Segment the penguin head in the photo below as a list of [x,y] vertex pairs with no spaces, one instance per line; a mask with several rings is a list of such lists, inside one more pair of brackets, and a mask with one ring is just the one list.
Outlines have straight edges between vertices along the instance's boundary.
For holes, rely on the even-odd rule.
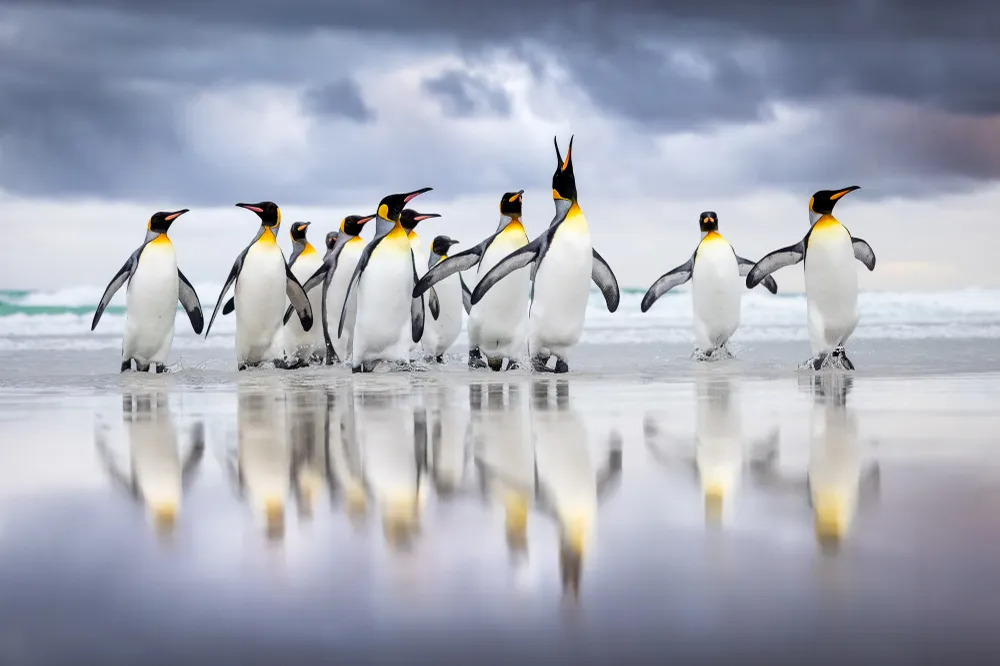
[[377,215],[383,219],[392,222],[396,222],[400,220],[400,216],[406,204],[416,197],[433,189],[428,187],[411,192],[402,194],[392,194],[385,197],[381,200],[377,209]]
[[307,221],[300,221],[292,224],[290,231],[290,236],[293,243],[299,244],[303,244],[307,242],[306,236],[307,228],[311,223]]
[[442,257],[446,257],[452,245],[457,244],[459,241],[452,239],[447,236],[441,235],[434,238],[432,242],[431,249],[433,253]]
[[718,221],[717,214],[713,211],[705,211],[700,214],[699,224],[701,232],[704,233],[718,231]]
[[157,233],[166,233],[174,220],[189,211],[189,209],[180,209],[182,210],[171,212],[157,212],[149,219],[148,226],[148,230]]
[[243,203],[237,203],[236,206],[247,209],[257,214],[260,219],[263,226],[276,229],[280,225],[281,219],[281,215],[280,208],[273,202],[264,201],[253,204]]
[[427,219],[441,217],[441,215],[434,213],[422,214],[412,209],[406,208],[401,211],[399,220],[403,228],[407,231],[413,230],[420,221]]
[[563,158],[559,150],[557,138],[554,138],[555,149],[557,156],[557,167],[552,179],[553,199],[560,200],[577,201],[577,191],[572,162],[572,151],[573,137],[571,137],[565,158]]
[[520,190],[516,192],[508,192],[503,195],[500,204],[500,209],[501,215],[509,217],[513,219],[517,219],[521,217],[522,211],[523,196],[524,190]]
[[832,214],[834,206],[838,200],[847,194],[861,188],[858,186],[852,186],[837,190],[824,190],[816,192],[810,199],[809,206],[810,213],[817,215],[828,215]]
[[333,249],[336,243],[339,233],[338,231],[330,231],[326,236],[325,242],[328,249]]
[[344,218],[341,223],[340,230],[342,232],[349,235],[356,236],[360,235],[362,229],[365,223],[373,219],[375,215],[362,216],[356,215],[351,215]]

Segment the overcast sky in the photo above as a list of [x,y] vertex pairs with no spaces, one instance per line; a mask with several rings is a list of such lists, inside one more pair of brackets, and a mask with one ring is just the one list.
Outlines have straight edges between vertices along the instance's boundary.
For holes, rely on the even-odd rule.
[[[419,211],[444,215],[417,228],[426,241],[443,232],[470,246],[494,230],[502,192],[525,189],[525,224],[532,238],[542,232],[554,213],[549,184],[556,163],[553,135],[564,145],[575,133],[574,162],[581,204],[597,246],[625,286],[646,287],[664,271],[686,260],[699,240],[698,214],[715,209],[723,232],[741,255],[753,258],[802,238],[808,227],[807,201],[814,190],[860,185],[836,207],[839,220],[874,247],[879,265],[861,284],[870,290],[1000,285],[996,243],[1000,237],[1000,4],[994,0],[806,2],[799,0],[660,0],[458,2],[454,0],[228,0],[0,0],[0,214],[6,237],[0,249],[0,289],[106,284],[143,237],[147,220],[154,211],[192,208],[171,230],[182,269],[194,283],[222,283],[236,255],[255,234],[257,219],[234,202],[273,200],[283,209],[282,244],[288,249],[288,221],[309,219],[314,244],[346,214],[372,214],[381,195],[429,186],[436,189],[412,202]],[[776,275],[783,289],[801,289],[801,267]]]

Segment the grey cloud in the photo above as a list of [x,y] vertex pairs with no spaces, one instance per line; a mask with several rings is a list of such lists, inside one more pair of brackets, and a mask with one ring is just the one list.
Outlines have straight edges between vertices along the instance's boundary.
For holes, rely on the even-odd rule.
[[471,75],[459,70],[450,70],[423,81],[423,88],[441,102],[447,115],[458,117],[465,117],[484,114],[507,116],[511,110],[510,100],[505,90],[478,76]]
[[366,103],[356,82],[350,79],[344,78],[308,90],[305,97],[306,106],[313,112],[322,116],[344,117],[359,122],[369,122],[375,119],[375,112]]

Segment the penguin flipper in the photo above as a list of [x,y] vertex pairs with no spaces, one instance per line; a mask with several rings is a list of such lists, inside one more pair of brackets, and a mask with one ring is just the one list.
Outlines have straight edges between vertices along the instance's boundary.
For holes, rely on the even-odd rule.
[[438,282],[457,272],[469,270],[479,264],[486,249],[495,237],[495,234],[476,246],[459,253],[449,256],[428,270],[416,284],[413,291],[413,296],[417,297]]
[[[325,259],[323,264],[302,284],[303,291],[307,294],[322,283],[328,274],[331,274],[336,268],[339,251],[332,257],[328,255]],[[289,321],[294,310],[293,306],[289,305],[285,312],[283,320],[283,325]],[[227,314],[224,309],[223,314]]]
[[[411,336],[414,343],[420,342],[424,328],[424,302],[423,295],[411,299]],[[414,286],[418,280],[418,276],[416,270],[415,257],[411,249],[411,260],[413,271]],[[436,300],[436,293],[432,291],[432,294]]]
[[196,477],[197,471],[203,456],[205,448],[205,436],[204,423],[199,421],[194,424],[191,432],[192,442],[192,446],[182,466],[182,488],[186,489],[190,487]]
[[796,264],[804,260],[806,249],[804,240],[793,245],[778,249],[761,258],[749,271],[746,280],[746,288],[753,288],[762,281],[765,277],[782,268]]
[[326,363],[329,364],[340,361],[333,346],[329,330],[327,297],[329,288],[332,278],[332,271],[329,271],[324,274],[321,302],[321,320],[327,356]]
[[299,316],[302,327],[304,331],[309,331],[313,324],[313,314],[311,305],[304,289],[292,273],[288,265],[286,263],[286,295]]
[[[225,316],[229,314],[235,310],[235,297],[231,297],[224,305],[222,311],[222,315]],[[286,316],[286,322],[287,320],[287,314]]]
[[145,244],[131,255],[122,267],[115,275],[109,283],[100,301],[95,313],[92,323],[91,330],[94,330],[104,311],[117,291],[130,279],[137,266],[140,253],[145,246]]
[[338,327],[338,338],[342,336],[347,313],[347,308],[352,290],[356,287],[360,280],[362,274],[367,265],[374,250],[385,236],[381,236],[375,238],[365,246],[360,256],[351,279],[346,290]]
[[432,286],[429,290],[428,303],[428,308],[433,318],[437,320],[440,313],[440,303],[435,289]]
[[612,313],[616,311],[620,301],[620,290],[616,278],[607,262],[602,258],[598,252],[594,248],[593,256],[592,279],[599,288],[604,296],[608,310]]
[[209,322],[208,326],[205,331],[205,336],[207,337],[222,304],[226,294],[236,281],[241,270],[246,256],[249,250],[257,241],[266,230],[264,227],[261,227],[254,239],[237,257],[232,267],[229,275],[221,291]]
[[876,257],[870,245],[864,240],[860,238],[852,237],[852,243],[855,258],[859,261],[864,264],[869,271],[873,271],[876,263]]
[[[742,277],[746,277],[755,264],[755,262],[737,255],[737,259],[739,271],[739,275]],[[777,294],[777,285],[772,276],[768,275],[763,278],[762,283],[769,292],[773,294]]]
[[547,243],[549,234],[544,234],[508,255],[489,270],[479,281],[471,296],[470,301],[473,306],[481,300],[485,293],[506,276],[533,263],[542,255]]
[[467,314],[470,314],[472,306],[471,299],[472,292],[464,281],[464,279],[461,275],[459,276],[462,290],[462,294],[463,306]]
[[690,280],[692,276],[694,263],[692,257],[688,261],[664,274],[653,283],[644,296],[641,303],[641,311],[644,312],[648,311],[658,298],[673,288],[685,283]]
[[204,320],[199,298],[193,286],[178,268],[179,285],[178,290],[178,297],[181,304],[187,314],[193,329],[196,334],[201,334],[204,326]]

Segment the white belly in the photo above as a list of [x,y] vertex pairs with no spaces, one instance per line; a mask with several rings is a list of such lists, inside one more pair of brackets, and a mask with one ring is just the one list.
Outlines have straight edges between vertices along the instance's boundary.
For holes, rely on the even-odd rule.
[[[439,300],[439,316],[436,320],[432,317],[428,307],[426,311],[425,328],[421,344],[425,352],[433,356],[443,355],[456,341],[460,332],[462,323],[463,306],[460,276],[456,273],[436,284],[434,288]],[[425,293],[425,303],[427,298]]]
[[329,334],[338,357],[342,362],[347,360],[350,355],[356,314],[357,296],[357,291],[352,291],[349,301],[342,335],[338,337],[338,327],[345,300],[345,295],[364,246],[363,242],[351,241],[344,247],[338,259],[338,263],[327,292],[327,313]]
[[175,253],[171,243],[159,241],[148,244],[141,253],[138,265],[127,287],[126,305],[127,311],[125,332],[123,342],[123,359],[134,358],[143,363],[164,363],[169,353],[173,337],[177,310],[179,281]]
[[809,464],[809,477],[811,497],[816,520],[824,531],[831,531],[841,534],[847,531],[855,515],[863,456],[859,441],[855,417],[842,406],[817,407],[813,409],[811,446]]
[[390,236],[383,240],[373,253],[360,279],[353,345],[352,362],[356,365],[364,361],[377,359],[403,361],[408,360],[408,345],[403,349],[400,344],[400,333],[404,324],[409,326],[413,284],[413,272],[408,242]]
[[[516,270],[496,284],[471,310],[469,317],[468,332],[471,347],[477,347],[489,358],[505,357],[516,358],[522,356],[527,324],[531,266]],[[473,291],[479,280],[502,259],[528,242],[524,235],[503,232],[485,251],[475,278],[467,283]]]
[[[293,356],[306,360],[315,355],[322,355],[325,348],[321,323],[319,319],[321,311],[322,293],[322,286],[318,286],[309,293],[309,300],[313,310],[314,324],[308,332],[303,330],[299,317],[294,313],[283,329],[285,356]],[[322,257],[314,251],[307,255],[300,256],[291,267],[291,271],[302,286],[309,279],[322,264]]]
[[285,407],[283,395],[276,391],[243,392],[239,397],[237,418],[238,428],[238,453],[240,474],[252,510],[259,515],[264,514],[270,521],[283,514],[285,503],[290,488],[291,455],[285,421]]
[[181,464],[174,429],[168,417],[160,418],[157,414],[131,423],[128,429],[132,468],[136,483],[147,506],[154,510],[160,507],[170,507],[175,511],[179,508],[181,497]]
[[286,283],[284,258],[277,244],[257,242],[248,252],[235,287],[237,361],[241,363],[255,363],[274,360],[276,337],[280,330],[286,305]]
[[808,323],[814,353],[824,352],[843,344],[853,332],[859,319],[857,296],[858,292],[858,276],[850,234],[843,226],[836,224],[822,227],[817,225],[810,237],[805,259],[804,274],[808,306]]
[[395,404],[390,406],[358,407],[358,433],[363,451],[363,468],[368,485],[377,501],[385,509],[413,506],[417,500],[418,482],[414,443],[414,415],[412,409],[404,404]]
[[700,244],[694,265],[692,279],[692,298],[696,343],[699,349],[707,351],[723,346],[736,330],[740,322],[741,292],[742,285],[736,258],[729,243],[723,240],[714,240]]
[[530,308],[529,323],[529,350],[531,354],[551,352],[565,359],[568,349],[578,342],[582,334],[591,283],[593,255],[589,231],[574,225],[557,231],[547,252],[536,272],[533,301]]
[[587,430],[581,418],[573,411],[546,411],[533,412],[532,429],[536,443],[536,456],[539,481],[554,503],[556,512],[564,529],[576,533],[584,542],[593,531],[597,509],[596,471],[592,463],[588,443]]
[[738,485],[743,462],[742,428],[737,399],[728,380],[711,380],[697,382],[700,392],[696,414],[696,460],[703,492],[720,496],[727,501]]

